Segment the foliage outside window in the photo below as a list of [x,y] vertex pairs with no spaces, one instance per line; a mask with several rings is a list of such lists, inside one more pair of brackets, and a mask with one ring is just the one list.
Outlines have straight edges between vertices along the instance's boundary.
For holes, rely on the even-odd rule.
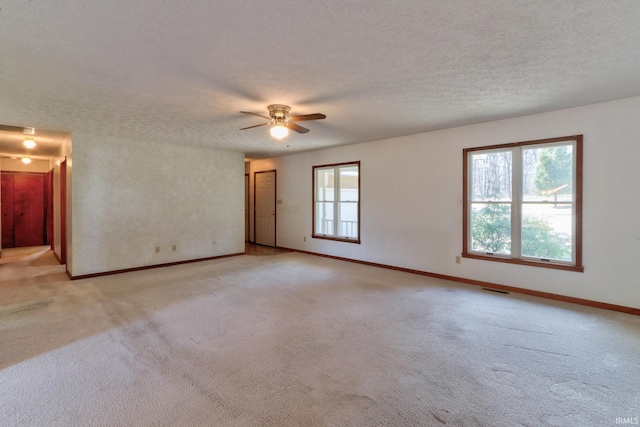
[[360,243],[360,237],[359,224],[360,220],[359,197],[359,176],[360,162],[352,162],[338,164],[317,166],[313,166],[313,237],[351,242]]
[[581,251],[582,195],[582,135],[468,149],[464,149],[464,228],[463,257],[476,258],[578,271],[583,271]]

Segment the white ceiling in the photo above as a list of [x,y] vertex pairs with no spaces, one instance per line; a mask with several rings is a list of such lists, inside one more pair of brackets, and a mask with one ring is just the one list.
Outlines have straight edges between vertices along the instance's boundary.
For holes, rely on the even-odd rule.
[[[204,146],[241,151],[251,158],[269,157],[337,145],[357,143],[640,95],[640,0],[560,0],[451,0],[447,1],[407,0],[328,0],[305,2],[286,0],[257,1],[165,0],[6,0],[0,3],[0,124],[53,130]],[[312,130],[307,135],[292,134],[285,143],[270,139],[266,126],[242,131],[237,129],[261,123],[263,119],[237,113],[241,110],[267,114],[266,106],[275,103],[291,105],[291,114],[325,113],[327,120],[300,123]],[[11,149],[7,143],[0,143],[0,153]],[[7,132],[0,132],[0,141],[7,141]]]

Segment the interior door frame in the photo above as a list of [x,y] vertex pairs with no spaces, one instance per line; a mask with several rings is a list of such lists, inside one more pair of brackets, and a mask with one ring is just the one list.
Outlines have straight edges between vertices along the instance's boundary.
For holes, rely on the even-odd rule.
[[50,246],[52,250],[55,248],[54,241],[54,217],[53,208],[54,204],[53,200],[54,194],[54,188],[53,184],[54,176],[54,172],[53,168],[47,172],[46,185],[46,190],[45,194],[46,200],[45,207],[46,211],[45,215],[46,219],[46,244]]
[[274,170],[269,170],[254,172],[254,189],[253,212],[253,242],[256,243],[256,210],[257,188],[257,175],[264,173],[274,173],[274,247],[277,247],[277,170],[273,169]]
[[60,163],[60,215],[61,245],[60,264],[67,264],[67,191],[66,187],[67,181],[67,158],[66,155]]
[[249,215],[250,209],[250,174],[245,172],[245,241],[248,242],[250,241],[250,213]]

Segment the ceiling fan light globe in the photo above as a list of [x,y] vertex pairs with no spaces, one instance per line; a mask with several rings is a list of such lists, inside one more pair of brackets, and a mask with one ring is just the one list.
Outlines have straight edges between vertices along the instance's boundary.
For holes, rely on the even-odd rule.
[[284,126],[280,125],[276,125],[271,128],[270,131],[271,136],[277,139],[282,139],[288,136],[289,132],[289,130]]

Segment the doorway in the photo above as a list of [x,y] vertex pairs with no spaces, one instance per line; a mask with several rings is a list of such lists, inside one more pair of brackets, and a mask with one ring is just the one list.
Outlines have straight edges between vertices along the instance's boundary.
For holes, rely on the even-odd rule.
[[2,248],[12,248],[48,245],[47,204],[47,200],[51,197],[47,193],[50,188],[47,184],[48,174],[31,172],[2,172],[1,177],[2,209]]
[[256,244],[274,247],[276,246],[276,170],[271,171],[255,172],[254,175],[254,240]]

